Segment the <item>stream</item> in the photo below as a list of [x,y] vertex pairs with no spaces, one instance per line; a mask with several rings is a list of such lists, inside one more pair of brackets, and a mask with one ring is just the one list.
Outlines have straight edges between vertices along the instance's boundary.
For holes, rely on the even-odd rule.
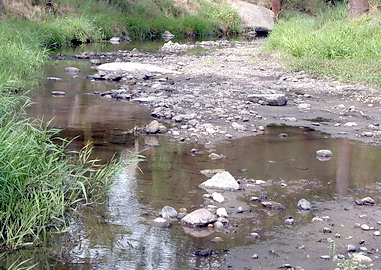
[[[225,259],[235,251],[246,247],[265,246],[267,242],[279,247],[293,243],[292,237],[288,237],[293,229],[283,224],[285,217],[292,216],[297,220],[296,230],[310,223],[315,213],[300,214],[296,208],[297,201],[304,197],[313,204],[332,201],[336,198],[351,196],[368,196],[381,180],[379,170],[380,148],[364,143],[343,138],[334,138],[306,127],[268,126],[262,135],[226,140],[210,144],[180,143],[165,135],[148,135],[131,133],[132,128],[143,126],[153,120],[149,108],[135,103],[103,98],[92,93],[106,91],[117,87],[116,83],[93,82],[87,79],[73,78],[73,74],[64,72],[65,67],[74,66],[80,69],[79,78],[94,73],[89,61],[65,60],[53,62],[46,67],[44,77],[59,77],[61,81],[43,80],[42,84],[30,94],[34,103],[28,110],[28,117],[52,120],[52,126],[62,129],[60,136],[67,138],[76,138],[70,145],[70,149],[79,150],[89,141],[94,147],[93,155],[103,160],[109,160],[116,152],[128,159],[134,152],[145,156],[144,160],[130,165],[117,177],[105,204],[82,209],[73,219],[70,234],[56,238],[49,247],[43,247],[32,250],[23,250],[6,258],[7,264],[20,257],[33,257],[33,262],[37,263],[36,269],[163,269],[167,270],[194,269],[217,269],[225,267]],[[150,224],[166,204],[176,209],[185,208],[190,212],[212,203],[202,196],[207,192],[197,186],[208,178],[199,172],[207,169],[224,169],[240,180],[263,180],[267,183],[255,189],[255,193],[245,192],[236,192],[234,198],[227,194],[228,201],[223,204],[231,215],[229,228],[222,233],[210,230],[201,236],[183,229],[176,221],[168,228],[159,228]],[[100,46],[96,45],[83,48],[61,50],[61,54],[73,54],[82,51],[108,51],[137,47],[141,51],[154,51],[158,44],[143,43],[137,44]],[[270,214],[248,200],[251,196],[269,197],[285,206],[287,210]],[[329,149],[336,155],[328,161],[320,161],[314,156],[318,149]],[[211,153],[219,153],[227,158],[213,161],[207,156]],[[254,231],[261,235],[260,240],[253,240],[246,236]],[[197,256],[197,251],[212,250],[211,256]],[[51,91],[64,91],[67,95],[58,97],[51,95]],[[218,235],[224,242],[214,243],[210,240]],[[237,258],[235,265],[226,269],[241,269]],[[240,214],[235,213],[239,206],[248,211]],[[264,267],[255,269],[277,269]],[[288,134],[286,138],[278,134]]]

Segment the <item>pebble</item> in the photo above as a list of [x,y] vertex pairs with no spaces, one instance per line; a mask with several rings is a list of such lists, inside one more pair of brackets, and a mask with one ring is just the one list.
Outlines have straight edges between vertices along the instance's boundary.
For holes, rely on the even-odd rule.
[[375,236],[380,236],[381,235],[380,231],[376,231],[372,234]]
[[247,237],[247,238],[252,239],[259,239],[260,237],[261,236],[257,233],[250,233]]
[[323,229],[323,233],[326,234],[332,233],[332,232],[331,228],[325,227]]
[[224,228],[223,222],[222,224],[220,221],[216,221],[213,225],[216,230],[220,230]]
[[347,252],[355,252],[356,250],[356,246],[351,244],[350,244],[348,245],[347,246]]
[[211,242],[216,243],[223,242],[223,239],[220,237],[213,237],[215,238],[211,239]]
[[253,254],[251,258],[254,259],[258,259],[259,257],[259,255],[257,254]]
[[370,229],[370,227],[368,225],[364,224],[362,226],[361,224],[361,229],[367,231],[371,230]]
[[236,212],[239,213],[243,213],[244,211],[242,207],[238,207]]

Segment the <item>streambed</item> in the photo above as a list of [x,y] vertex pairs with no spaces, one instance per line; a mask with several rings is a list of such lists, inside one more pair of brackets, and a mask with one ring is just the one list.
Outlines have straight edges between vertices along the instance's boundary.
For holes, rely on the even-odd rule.
[[[310,111],[300,115],[296,121],[287,121],[288,113],[299,113],[292,103],[280,113],[281,107],[255,107],[262,117],[251,121],[255,123],[247,132],[236,132],[231,139],[216,137],[201,138],[198,142],[165,135],[148,135],[130,132],[137,126],[144,126],[152,120],[150,104],[142,105],[136,103],[103,98],[92,93],[108,91],[120,87],[116,82],[96,82],[81,78],[95,72],[88,61],[61,60],[47,68],[45,77],[62,77],[62,81],[45,81],[41,87],[31,94],[35,104],[28,111],[29,116],[53,120],[52,125],[62,129],[61,136],[71,138],[79,136],[70,146],[78,151],[88,140],[94,143],[96,156],[107,161],[116,152],[121,153],[126,150],[144,155],[146,159],[125,169],[118,177],[106,204],[81,210],[73,220],[72,231],[47,249],[43,248],[24,253],[33,256],[40,269],[47,269],[49,264],[54,269],[220,269],[275,269],[285,264],[291,264],[306,269],[333,269],[336,264],[331,251],[332,243],[321,239],[334,238],[335,233],[328,235],[320,234],[324,226],[344,225],[349,235],[335,239],[338,247],[336,253],[346,255],[346,245],[353,243],[360,247],[359,241],[364,238],[369,249],[376,269],[380,266],[377,238],[371,233],[380,228],[381,215],[378,207],[355,206],[353,199],[368,196],[380,201],[380,177],[379,162],[381,155],[379,147],[344,138],[334,138],[326,133],[321,133],[312,129],[333,129],[333,124],[339,122],[339,117],[331,124],[317,125],[316,117],[326,118],[329,112],[325,111],[320,114]],[[243,189],[236,192],[223,192],[227,202],[220,204],[228,210],[230,225],[222,233],[210,229],[205,237],[194,237],[188,233],[175,221],[170,228],[159,228],[152,226],[151,222],[165,205],[190,211],[215,203],[203,198],[206,191],[197,186],[208,178],[199,172],[206,169],[225,169],[241,182]],[[267,197],[284,205],[287,209],[283,211],[265,211],[260,204],[250,203],[250,196]],[[194,84],[203,80],[218,90],[221,84],[225,90],[229,85],[217,83],[207,76],[189,79],[181,78],[175,81],[181,88],[189,81]],[[295,207],[300,198],[306,198],[316,207],[308,213],[299,213]],[[315,157],[315,152],[320,149],[329,149],[335,154],[332,159],[322,162]],[[370,223],[375,229],[365,235],[354,224],[361,221]],[[311,221],[313,217],[326,215],[330,211],[331,219],[314,225]],[[70,65],[82,70],[77,78],[63,70]],[[226,120],[218,122],[212,115],[208,115],[215,126],[227,127]],[[287,216],[294,216],[295,225],[287,226],[282,223]],[[182,130],[174,121],[161,120],[170,128]],[[226,158],[211,161],[209,153],[218,153]],[[214,62],[204,65],[207,72],[220,60],[214,55]],[[51,91],[65,91],[65,96],[52,96]],[[255,240],[246,237],[254,231],[261,237]],[[265,184],[252,186],[250,181],[264,180]],[[222,237],[223,242],[217,243],[210,242],[216,236]],[[311,104],[318,103],[321,98],[317,93]],[[335,220],[336,212],[344,213],[340,220]],[[197,256],[201,251],[207,251],[209,256]],[[319,258],[327,253],[333,259]],[[238,207],[242,207],[246,211],[237,214]],[[237,87],[244,85],[246,80],[238,78],[241,82]],[[341,101],[331,99],[335,107]],[[258,254],[258,259],[253,259],[252,254]],[[265,70],[257,69],[264,76]],[[9,256],[9,262],[17,256]],[[361,218],[358,222],[350,217]],[[261,124],[266,128],[257,130]],[[279,125],[266,126],[273,122]]]

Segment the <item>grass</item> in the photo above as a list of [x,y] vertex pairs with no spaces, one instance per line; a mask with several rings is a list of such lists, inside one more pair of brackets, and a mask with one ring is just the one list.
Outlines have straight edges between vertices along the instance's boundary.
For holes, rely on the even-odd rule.
[[[0,234],[0,248],[14,249],[27,245],[37,245],[44,241],[50,231],[60,232],[67,227],[66,215],[68,210],[76,207],[79,203],[88,204],[100,202],[111,183],[113,176],[120,167],[121,163],[116,159],[105,165],[98,165],[97,160],[89,160],[90,151],[87,147],[78,153],[65,153],[67,142],[56,144],[52,140],[57,136],[58,130],[48,129],[38,120],[20,119],[19,115],[14,115],[7,113],[0,118]],[[14,106],[10,101],[9,105]]]
[[267,48],[271,50],[276,50],[282,53],[289,66],[296,70],[304,70],[314,74],[332,77],[346,81],[367,83],[377,85],[381,85],[381,65],[379,62],[381,55],[381,15],[371,15],[363,17],[359,19],[348,19],[346,7],[343,5],[336,5],[335,7],[327,8],[321,12],[318,16],[313,17],[296,15],[288,19],[281,21],[275,28],[268,39]]

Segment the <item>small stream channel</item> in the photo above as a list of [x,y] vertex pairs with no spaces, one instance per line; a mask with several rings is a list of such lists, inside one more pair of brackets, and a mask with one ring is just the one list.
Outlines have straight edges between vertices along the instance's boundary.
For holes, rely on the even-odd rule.
[[[281,237],[287,229],[283,223],[284,218],[289,215],[296,217],[299,226],[310,222],[313,214],[303,216],[296,212],[296,202],[303,197],[313,203],[332,200],[336,196],[345,196],[361,193],[367,187],[381,181],[379,172],[380,148],[345,139],[336,139],[309,129],[281,126],[267,127],[264,135],[224,141],[211,145],[198,145],[173,142],[169,137],[152,135],[148,136],[130,134],[130,130],[137,126],[143,126],[152,120],[149,109],[138,104],[102,98],[91,93],[112,89],[115,85],[78,78],[73,79],[73,74],[65,73],[64,67],[74,66],[82,70],[79,77],[94,73],[88,61],[64,61],[48,64],[44,77],[60,77],[62,81],[46,81],[30,95],[35,103],[28,111],[28,115],[33,118],[53,119],[52,126],[62,129],[61,136],[69,138],[79,136],[69,147],[78,150],[87,142],[92,142],[95,148],[94,155],[104,160],[110,159],[115,152],[121,153],[126,150],[145,155],[146,159],[125,169],[117,178],[106,204],[83,209],[74,220],[70,236],[59,237],[50,247],[17,253],[5,258],[10,263],[19,256],[32,256],[38,265],[35,269],[163,269],[167,270],[192,269],[218,269],[229,250],[258,243],[246,237],[251,231],[261,234],[260,243],[279,238],[279,246],[293,240]],[[177,209],[184,207],[191,211],[209,203],[203,197],[205,191],[197,186],[207,178],[199,172],[206,169],[226,169],[237,179],[261,179],[270,183],[257,189],[256,194],[237,193],[236,200],[230,200],[224,205],[229,212],[235,212],[239,205],[250,212],[230,217],[231,228],[224,233],[209,231],[202,237],[194,237],[176,222],[169,228],[157,228],[150,224],[164,205],[168,205]],[[248,196],[268,196],[286,206],[286,211],[279,212],[270,217],[257,205],[249,204]],[[335,154],[331,160],[323,162],[315,158],[314,153],[320,149],[329,149]],[[82,49],[90,51],[128,49],[114,46],[100,47],[95,46]],[[208,257],[195,256],[197,250],[213,249],[213,255]],[[211,160],[207,157],[212,151],[227,157],[221,160]],[[142,44],[138,49],[143,51],[155,48],[156,44]],[[62,97],[51,96],[51,91],[65,91],[66,95]],[[225,242],[212,243],[211,239],[219,235]],[[279,137],[280,132],[288,134],[287,138]],[[198,149],[197,154],[192,154],[191,149]],[[156,143],[156,147],[148,146]],[[70,51],[64,50],[65,55]]]

